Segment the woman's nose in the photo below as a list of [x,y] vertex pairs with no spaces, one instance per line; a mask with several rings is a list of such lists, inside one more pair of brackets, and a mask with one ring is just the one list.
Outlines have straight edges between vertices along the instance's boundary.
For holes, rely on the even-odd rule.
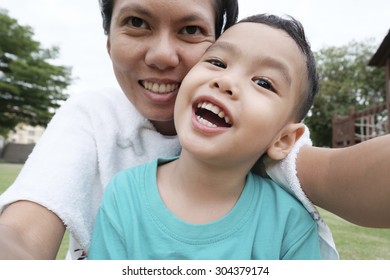
[[145,62],[148,66],[156,68],[160,70],[163,70],[176,67],[179,63],[179,58],[177,42],[172,38],[168,35],[161,35],[152,40],[147,51],[145,58]]

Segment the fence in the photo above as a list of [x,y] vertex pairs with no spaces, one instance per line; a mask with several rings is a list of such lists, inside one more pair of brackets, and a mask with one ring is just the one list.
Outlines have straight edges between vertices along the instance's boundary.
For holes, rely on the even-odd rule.
[[35,144],[23,144],[9,143],[4,146],[4,148],[2,154],[0,154],[1,157],[2,155],[3,160],[9,163],[25,163],[25,162],[35,146]]
[[349,115],[343,116],[337,115],[333,117],[332,124],[332,147],[335,148],[350,146],[370,139],[389,133],[389,113],[386,104],[383,104],[364,110],[356,112],[357,111],[351,111]]

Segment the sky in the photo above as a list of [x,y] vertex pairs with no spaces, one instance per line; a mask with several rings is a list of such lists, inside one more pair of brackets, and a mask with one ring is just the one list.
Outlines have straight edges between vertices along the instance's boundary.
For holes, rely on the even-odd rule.
[[[106,50],[106,37],[103,32],[98,0],[0,0],[0,9],[6,9],[11,17],[17,19],[20,25],[29,25],[34,31],[34,39],[42,43],[43,48],[57,46],[61,49],[59,57],[54,63],[71,67],[74,81],[68,90],[68,94],[77,94],[85,91],[108,90],[118,87],[112,69],[111,63]],[[361,41],[372,38],[378,47],[390,29],[390,0],[272,0],[268,1],[260,0],[239,0],[240,9],[239,18],[258,13],[275,13],[280,15],[289,14],[301,21],[314,51],[329,46],[339,46],[347,44],[352,41]]]

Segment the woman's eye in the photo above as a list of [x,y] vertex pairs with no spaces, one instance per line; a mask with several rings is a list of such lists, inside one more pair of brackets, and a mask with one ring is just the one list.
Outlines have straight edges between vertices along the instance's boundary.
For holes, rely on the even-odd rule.
[[182,33],[188,35],[194,35],[201,34],[202,32],[201,28],[199,26],[195,26],[195,25],[193,26],[187,26],[182,29]]
[[127,22],[127,23],[133,27],[140,28],[147,28],[148,26],[146,22],[140,18],[136,17],[130,17]]
[[211,64],[220,68],[224,68],[225,70],[226,66],[222,61],[215,59],[211,59],[206,61]]
[[272,84],[272,83],[267,80],[263,78],[257,78],[253,80],[255,81],[254,82],[259,86],[264,88],[268,90],[274,91],[275,92],[274,88]]

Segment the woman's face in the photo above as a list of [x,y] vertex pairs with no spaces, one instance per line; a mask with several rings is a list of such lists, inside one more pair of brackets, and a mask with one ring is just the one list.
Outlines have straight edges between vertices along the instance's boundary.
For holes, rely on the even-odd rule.
[[179,0],[116,0],[113,11],[112,20],[107,42],[107,48],[112,61],[114,72],[121,87],[128,98],[143,116],[152,121],[157,130],[164,134],[174,134],[173,115],[174,105],[179,86],[184,77],[193,65],[198,61],[205,51],[215,41],[215,16],[213,1]]

